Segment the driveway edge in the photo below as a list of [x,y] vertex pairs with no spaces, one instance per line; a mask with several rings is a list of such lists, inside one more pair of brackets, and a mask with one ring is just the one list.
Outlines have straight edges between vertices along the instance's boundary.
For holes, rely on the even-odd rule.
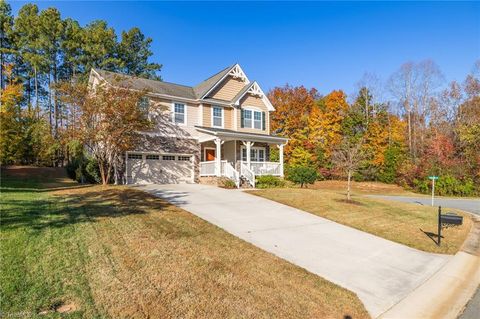
[[380,316],[381,319],[420,318],[439,318],[452,319],[457,318],[463,311],[465,307],[475,293],[480,284],[480,218],[473,215],[472,218],[474,223],[466,240],[460,251],[444,266],[424,283],[410,294],[404,299]]

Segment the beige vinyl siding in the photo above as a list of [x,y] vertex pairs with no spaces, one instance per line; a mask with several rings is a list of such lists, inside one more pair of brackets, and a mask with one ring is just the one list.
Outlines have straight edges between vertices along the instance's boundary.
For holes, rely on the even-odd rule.
[[252,96],[248,94],[240,101],[240,107],[242,108],[247,108],[251,107],[260,111],[265,112],[265,120],[266,130],[257,129],[251,128],[241,128],[241,112],[240,108],[236,109],[237,115],[237,119],[238,131],[243,132],[255,133],[260,134],[264,134],[268,135],[270,131],[269,122],[269,112],[266,105],[264,103],[261,98]]
[[225,79],[224,79],[223,83],[218,86],[213,92],[209,94],[209,97],[222,100],[231,101],[240,91],[246,84],[246,83],[239,79],[235,79],[230,76]]
[[[185,102],[149,97],[150,101],[150,112],[154,114],[158,132],[170,135],[177,135],[183,137],[186,135],[196,135],[197,133],[194,126],[198,124],[198,105],[192,104]],[[172,121],[172,105],[176,102],[184,104],[186,108],[186,125],[175,125]]]
[[227,129],[234,129],[233,124],[233,109],[229,108],[224,108],[224,128]]
[[[212,127],[212,105],[204,104],[203,109],[203,123],[202,125],[206,127]],[[224,128],[227,129],[234,129],[233,124],[233,109],[229,107],[224,107]]]
[[211,114],[212,110],[211,105],[204,104],[203,109],[203,123],[202,125],[206,127],[211,127]]

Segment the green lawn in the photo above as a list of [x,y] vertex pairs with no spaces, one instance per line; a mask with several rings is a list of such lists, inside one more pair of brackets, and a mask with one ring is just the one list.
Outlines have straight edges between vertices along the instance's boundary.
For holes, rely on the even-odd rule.
[[[334,187],[327,189],[323,183],[317,183],[314,189],[288,188],[280,189],[270,189],[250,191],[251,194],[264,197],[294,207],[360,230],[418,249],[429,252],[452,254],[456,253],[462,245],[471,229],[472,221],[468,215],[464,214],[464,224],[460,227],[444,229],[442,233],[442,243],[440,247],[436,246],[437,220],[437,212],[436,208],[404,203],[368,198],[361,195],[364,191],[360,188],[356,189],[356,193],[352,198],[354,203],[346,203],[345,189],[341,190]],[[377,184],[377,189],[382,188]]]
[[110,187],[94,186],[81,188],[66,179],[62,171],[29,168],[2,170],[1,209],[0,310],[5,317],[130,318],[325,318],[368,318],[367,312],[354,294],[304,270],[257,248],[186,212],[145,193],[122,187]]

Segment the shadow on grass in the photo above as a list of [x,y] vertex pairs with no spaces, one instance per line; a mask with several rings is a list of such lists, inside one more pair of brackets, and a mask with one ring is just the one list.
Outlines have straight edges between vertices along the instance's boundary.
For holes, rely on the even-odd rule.
[[336,199],[333,201],[340,203],[353,205],[360,206],[365,206],[365,204],[361,202],[354,200],[340,199]]
[[[51,196],[30,197],[13,194],[2,199],[2,230],[25,227],[34,230],[40,230],[52,227],[63,227],[78,223],[95,222],[102,218],[114,218],[135,215],[145,214],[153,211],[162,213],[175,207],[143,192],[134,190],[114,188],[103,189],[98,187],[93,190],[76,190],[56,193]],[[184,194],[178,193],[174,195],[179,200]]]
[[[420,227],[420,231],[421,231],[428,237],[436,244],[438,244],[439,237],[437,233],[427,232],[423,230]],[[442,235],[441,238],[444,238]]]
[[77,184],[79,185],[67,186],[59,187],[43,188],[21,187],[0,187],[0,192],[5,193],[12,193],[31,192],[35,192],[39,193],[43,192],[47,192],[63,190],[71,190],[85,188],[91,187],[96,185],[90,184]]

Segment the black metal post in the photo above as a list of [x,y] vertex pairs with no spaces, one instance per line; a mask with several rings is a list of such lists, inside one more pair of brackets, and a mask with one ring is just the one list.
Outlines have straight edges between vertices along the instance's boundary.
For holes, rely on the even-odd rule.
[[437,245],[440,246],[441,242],[441,206],[439,206],[438,213],[438,236]]

